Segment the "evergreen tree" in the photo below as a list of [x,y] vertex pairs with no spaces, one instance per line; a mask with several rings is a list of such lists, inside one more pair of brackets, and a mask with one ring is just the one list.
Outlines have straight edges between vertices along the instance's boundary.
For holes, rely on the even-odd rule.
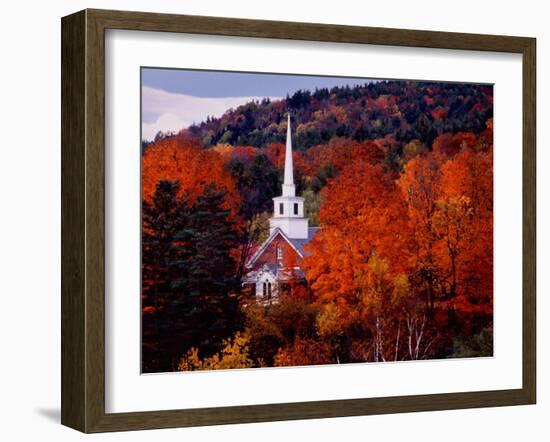
[[152,198],[151,202],[144,200],[142,204],[142,328],[142,342],[143,346],[142,357],[144,362],[148,363],[141,368],[144,372],[157,371],[167,363],[163,358],[163,346],[159,323],[166,304],[166,300],[170,298],[171,291],[170,284],[170,277],[167,265],[175,234],[179,227],[177,223],[177,213],[181,204],[177,199],[177,193],[180,187],[178,182],[168,181],[160,181]]
[[229,218],[229,211],[223,207],[225,192],[218,190],[211,184],[192,206],[182,206],[178,212],[177,224],[179,228],[175,236],[168,264],[171,280],[172,298],[166,308],[166,320],[163,325],[170,336],[171,369],[175,369],[178,360],[190,347],[197,347],[201,356],[209,356],[220,349],[222,342],[234,334],[241,327],[241,317],[237,293],[240,284],[236,276],[236,264],[231,254],[232,250],[236,247],[238,238],[233,224]]
[[188,194],[177,199],[178,182],[160,181],[151,203],[143,202],[143,257],[142,262],[143,282],[142,323],[143,349],[143,360],[148,362],[142,368],[144,372],[174,371],[182,355],[192,347],[197,348],[202,356],[208,356],[219,350],[224,340],[233,335],[241,326],[241,317],[237,295],[239,284],[235,274],[236,265],[231,253],[237,243],[237,236],[228,210],[223,207],[225,192],[219,190],[212,184],[191,204]]
[[242,197],[241,213],[246,219],[250,220],[257,214],[262,212],[271,210],[272,206],[272,198],[278,195],[281,185],[279,172],[265,154],[258,154],[249,163],[236,158],[232,159],[229,165],[230,170],[237,183],[237,187]]

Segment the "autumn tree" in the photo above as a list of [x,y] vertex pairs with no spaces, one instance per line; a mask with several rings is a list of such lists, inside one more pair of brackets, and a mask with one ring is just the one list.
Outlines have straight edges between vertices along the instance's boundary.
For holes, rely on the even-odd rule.
[[450,133],[445,133],[439,136],[434,140],[432,148],[434,152],[438,153],[445,157],[452,157],[459,153],[461,150],[470,149],[474,149],[478,143],[478,138],[474,133],[468,132],[459,132],[454,134]]
[[437,208],[436,202],[440,196],[441,188],[440,178],[441,174],[441,156],[436,154],[430,154],[413,158],[407,163],[397,184],[401,191],[401,196],[406,204],[408,220],[404,230],[408,233],[407,244],[410,251],[408,263],[412,273],[412,277],[419,294],[423,296],[431,314],[434,310],[437,287],[440,282],[441,272],[440,265],[436,258],[435,247],[438,240],[438,232],[435,225],[435,219]]
[[253,367],[253,362],[249,356],[248,342],[249,340],[247,336],[241,333],[236,333],[234,337],[223,341],[223,347],[220,352],[216,353],[209,357],[201,358],[199,353],[199,349],[195,347],[189,350],[181,358],[178,364],[178,371],[211,370],[224,369],[248,368]]
[[[365,272],[369,261],[375,253],[382,254],[393,261],[395,270],[399,270],[403,256],[401,245],[404,239],[402,224],[407,215],[396,196],[396,187],[391,175],[386,172],[381,165],[366,164],[361,161],[355,161],[342,171],[340,175],[329,183],[321,194],[323,203],[319,215],[320,223],[323,227],[307,247],[312,254],[305,259],[304,266],[308,280],[317,297],[329,301],[334,298],[353,304],[357,299],[357,294],[361,283],[360,275]],[[362,196],[358,197],[356,191],[360,187]]]
[[317,338],[315,324],[318,308],[306,299],[282,295],[279,302],[265,307],[260,305],[250,305],[245,309],[246,319],[246,332],[249,337],[249,343],[250,355],[257,365],[273,366],[275,359],[281,348],[291,349],[297,339],[310,340]]
[[437,203],[438,209],[437,227],[442,238],[443,248],[441,261],[451,276],[451,295],[458,297],[452,301],[453,306],[471,313],[475,311],[486,314],[492,314],[493,282],[493,168],[492,149],[477,152],[471,149],[464,149],[442,167],[442,189],[441,196]]
[[[407,336],[405,329],[406,317],[401,324],[396,317],[403,314],[404,306],[393,300],[398,286],[402,286],[408,281],[404,273],[407,269],[406,232],[408,214],[392,175],[380,165],[371,165],[356,161],[343,169],[339,176],[329,183],[323,191],[323,203],[320,213],[320,222],[323,228],[307,247],[312,254],[305,259],[304,267],[315,298],[322,305],[317,321],[318,334],[332,346],[335,360],[345,362],[364,360],[381,361],[405,356],[401,347]],[[359,183],[363,197],[359,198],[354,191]]]
[[149,146],[142,158],[142,196],[145,201],[149,201],[154,194],[158,184],[162,180],[177,181],[179,185],[178,194],[179,199],[186,192],[189,196],[191,203],[201,194],[210,183],[214,182],[220,190],[224,190],[225,194],[223,204],[225,208],[230,209],[233,216],[237,215],[240,204],[240,197],[236,189],[235,181],[230,172],[226,169],[224,160],[221,154],[212,149],[203,149],[196,140],[183,137],[173,137],[161,140]]
[[326,364],[337,362],[332,358],[332,350],[330,346],[327,342],[320,340],[297,337],[291,344],[281,347],[275,356],[274,361],[274,366],[304,366]]

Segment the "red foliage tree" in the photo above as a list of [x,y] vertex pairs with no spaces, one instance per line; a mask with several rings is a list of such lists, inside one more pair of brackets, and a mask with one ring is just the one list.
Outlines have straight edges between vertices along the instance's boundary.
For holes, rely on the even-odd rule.
[[180,185],[178,196],[188,193],[191,197],[189,203],[193,203],[195,198],[202,194],[209,184],[215,183],[218,188],[226,192],[225,205],[235,215],[238,211],[240,198],[235,189],[235,181],[225,167],[222,155],[213,149],[201,148],[197,141],[180,137],[175,137],[162,140],[148,147],[142,159],[142,196],[146,201],[150,200],[156,189],[157,184],[162,180],[178,181]]

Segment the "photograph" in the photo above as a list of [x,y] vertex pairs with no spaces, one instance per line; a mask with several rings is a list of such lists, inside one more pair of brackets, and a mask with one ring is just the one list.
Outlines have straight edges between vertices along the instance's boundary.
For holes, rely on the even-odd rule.
[[141,66],[141,374],[155,373],[347,364],[396,363],[457,358],[493,358],[493,85],[414,79],[359,78],[296,74],[179,69]]

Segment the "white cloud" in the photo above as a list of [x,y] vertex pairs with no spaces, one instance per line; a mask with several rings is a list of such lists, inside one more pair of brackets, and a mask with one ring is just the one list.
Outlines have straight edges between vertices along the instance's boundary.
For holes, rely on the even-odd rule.
[[[236,107],[252,100],[260,100],[265,97],[252,96],[246,97],[235,97],[205,98],[169,92],[149,87],[142,87],[142,110],[143,114],[142,131],[142,139],[152,140],[159,130],[164,132],[171,131],[176,132],[193,124],[206,120],[207,116],[220,117],[227,109]],[[268,97],[272,100],[277,100],[279,97]]]

